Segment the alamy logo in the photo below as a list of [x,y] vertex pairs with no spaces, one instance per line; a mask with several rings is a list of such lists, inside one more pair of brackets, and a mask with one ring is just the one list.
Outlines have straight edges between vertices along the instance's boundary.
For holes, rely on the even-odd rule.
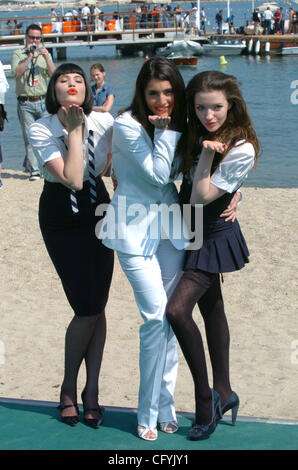
[[292,88],[296,89],[291,93],[291,103],[294,104],[298,104],[298,80],[295,80],[291,82],[291,88]]
[[162,203],[153,203],[147,206],[140,203],[127,204],[126,196],[118,196],[117,205],[105,204],[98,205],[95,212],[95,216],[106,216],[97,223],[95,230],[97,237],[102,239],[119,240],[123,240],[135,230],[143,234],[151,240],[156,240],[166,238],[184,241],[184,249],[189,250],[196,250],[201,248],[203,241],[203,206],[199,204],[193,207],[189,204],[183,204],[183,218],[182,215],[180,205],[176,203],[169,205]]

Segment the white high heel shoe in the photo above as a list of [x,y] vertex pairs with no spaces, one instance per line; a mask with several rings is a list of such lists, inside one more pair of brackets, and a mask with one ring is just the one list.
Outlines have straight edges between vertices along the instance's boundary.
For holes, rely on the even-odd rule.
[[[155,427],[149,427],[138,425],[137,430],[138,435],[141,439],[149,441],[154,441],[157,439],[158,435],[157,428]],[[150,431],[154,435],[148,436],[148,435]]]
[[[168,421],[164,422],[159,422],[158,425],[160,430],[166,433],[171,434],[172,434],[178,431],[179,427],[178,428],[178,423],[175,421]],[[169,428],[170,425],[172,428],[173,429]]]

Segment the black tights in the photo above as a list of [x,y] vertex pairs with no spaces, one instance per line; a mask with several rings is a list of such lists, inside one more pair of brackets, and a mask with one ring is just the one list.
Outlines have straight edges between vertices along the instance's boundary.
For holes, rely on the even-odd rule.
[[[98,403],[98,381],[104,347],[106,336],[106,322],[104,310],[101,314],[92,316],[82,317],[74,316],[67,329],[65,339],[65,367],[64,378],[61,390],[60,400],[63,406],[77,402],[77,378],[81,364],[85,359],[86,369],[86,384],[84,390],[84,400],[88,408],[96,408]],[[64,416],[73,415],[73,410],[68,408],[63,413]],[[86,415],[87,418],[97,417],[93,416]]]
[[227,320],[225,315],[219,275],[197,270],[198,271],[185,271],[167,306],[167,317],[178,340],[193,377],[195,390],[196,418],[196,424],[209,424],[212,418],[211,391],[209,385],[206,361],[202,338],[199,329],[192,316],[193,310],[197,302],[204,321],[207,341],[213,374],[213,387],[220,395],[222,404],[226,403],[232,392],[229,379],[229,330]]

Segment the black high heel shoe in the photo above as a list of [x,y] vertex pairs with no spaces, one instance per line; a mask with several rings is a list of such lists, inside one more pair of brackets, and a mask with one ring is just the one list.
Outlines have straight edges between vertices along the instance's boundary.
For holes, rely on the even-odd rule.
[[71,408],[73,407],[76,409],[77,413],[77,415],[69,416],[64,416],[60,415],[61,421],[66,424],[73,427],[74,426],[78,424],[79,420],[79,409],[77,404],[76,403],[74,404],[64,405],[60,404],[57,408],[58,408],[60,412],[67,408]]
[[231,410],[232,414],[232,425],[234,426],[236,423],[237,416],[240,402],[238,395],[234,392],[233,392],[228,401],[221,409],[221,411],[222,417],[227,411]]
[[215,431],[218,421],[218,415],[221,419],[221,413],[220,396],[216,391],[212,389],[212,418],[211,422],[207,425],[202,425],[194,423],[189,433],[189,440],[200,440],[207,439]]
[[[84,418],[84,423],[88,426],[92,427],[94,429],[98,429],[101,425],[103,422],[103,417],[104,407],[97,405],[97,407],[93,408],[89,408],[85,407],[83,395],[83,392],[81,395],[83,404]],[[99,418],[86,418],[85,415],[86,414],[92,412],[98,412],[100,416]]]

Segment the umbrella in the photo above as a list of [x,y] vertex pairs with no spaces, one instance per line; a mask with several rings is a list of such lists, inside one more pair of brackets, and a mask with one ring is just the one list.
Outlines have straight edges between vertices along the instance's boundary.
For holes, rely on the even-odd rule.
[[263,4],[258,7],[257,6],[258,11],[264,11],[268,9],[268,8],[272,11],[274,12],[275,11],[279,9],[279,6],[277,4],[271,3],[265,3]]

